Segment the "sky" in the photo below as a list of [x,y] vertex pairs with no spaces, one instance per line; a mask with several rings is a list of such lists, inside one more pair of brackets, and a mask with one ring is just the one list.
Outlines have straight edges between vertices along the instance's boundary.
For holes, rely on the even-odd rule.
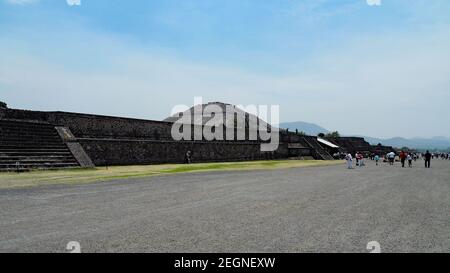
[[203,97],[204,102],[217,101],[241,105],[279,105],[281,122],[303,121],[316,123],[330,130],[337,130],[343,134],[367,135],[374,137],[417,137],[450,136],[449,115],[450,87],[450,1],[446,0],[163,0],[0,0],[0,99],[13,108],[49,111],[56,110],[161,120],[170,115],[173,107],[180,104],[192,105],[195,97]]

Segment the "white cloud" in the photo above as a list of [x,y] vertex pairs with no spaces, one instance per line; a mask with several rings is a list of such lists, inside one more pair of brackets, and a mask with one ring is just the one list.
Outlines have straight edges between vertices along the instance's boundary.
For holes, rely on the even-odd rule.
[[191,105],[195,96],[202,96],[209,101],[222,101],[237,104],[279,104],[281,108],[281,121],[303,120],[318,123],[332,130],[338,130],[342,133],[370,135],[377,137],[403,136],[407,137],[445,135],[450,136],[450,129],[442,124],[442,118],[448,115],[450,59],[450,38],[448,25],[402,35],[395,32],[356,38],[322,52],[311,60],[292,61],[302,66],[288,74],[271,74],[242,69],[239,65],[229,66],[205,63],[199,59],[188,60],[150,48],[141,48],[130,42],[109,37],[103,33],[85,32],[70,32],[66,38],[61,34],[49,43],[43,53],[36,49],[26,50],[24,44],[33,45],[34,40],[21,33],[22,45],[13,37],[0,37],[0,97],[13,107],[41,110],[63,110],[154,119],[162,119],[169,115],[173,106],[179,104]]

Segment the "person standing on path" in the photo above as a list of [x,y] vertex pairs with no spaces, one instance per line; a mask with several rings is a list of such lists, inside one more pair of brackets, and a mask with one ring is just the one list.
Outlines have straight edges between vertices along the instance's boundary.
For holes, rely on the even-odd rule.
[[431,168],[431,163],[432,155],[427,149],[427,152],[425,154],[425,168]]
[[347,162],[347,165],[348,169],[353,169],[353,159],[351,154],[349,153],[348,153],[345,158]]
[[360,163],[360,167],[366,166],[365,165],[365,157],[363,153],[360,153],[360,160],[359,158]]
[[374,159],[376,163],[376,166],[380,165],[379,164],[380,157],[377,155],[375,155]]
[[188,150],[185,155],[185,164],[191,164],[192,156],[192,152],[189,150]]

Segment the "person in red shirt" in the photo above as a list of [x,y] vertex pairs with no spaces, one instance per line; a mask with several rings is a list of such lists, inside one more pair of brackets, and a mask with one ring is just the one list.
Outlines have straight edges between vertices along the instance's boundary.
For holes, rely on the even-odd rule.
[[406,159],[407,157],[407,152],[406,154],[403,150],[400,154],[400,157],[403,169],[405,166]]

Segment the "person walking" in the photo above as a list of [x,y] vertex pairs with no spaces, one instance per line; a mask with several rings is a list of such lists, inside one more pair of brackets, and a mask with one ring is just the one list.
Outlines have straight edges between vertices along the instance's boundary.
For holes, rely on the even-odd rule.
[[347,162],[347,165],[348,169],[353,169],[353,158],[351,154],[349,153],[348,153],[345,158]]
[[432,155],[427,149],[427,152],[425,154],[425,168],[431,168],[431,163]]
[[402,167],[403,168],[405,167],[405,163],[407,155],[405,155],[407,154],[403,151],[402,150],[399,156],[401,161]]
[[394,165],[395,157],[396,156],[394,152],[389,152],[387,156],[388,156],[389,163],[392,167]]
[[413,156],[410,154],[408,154],[407,157],[409,168],[412,168]]
[[376,163],[376,166],[380,165],[379,164],[380,157],[377,155],[376,156],[375,154],[374,159]]

